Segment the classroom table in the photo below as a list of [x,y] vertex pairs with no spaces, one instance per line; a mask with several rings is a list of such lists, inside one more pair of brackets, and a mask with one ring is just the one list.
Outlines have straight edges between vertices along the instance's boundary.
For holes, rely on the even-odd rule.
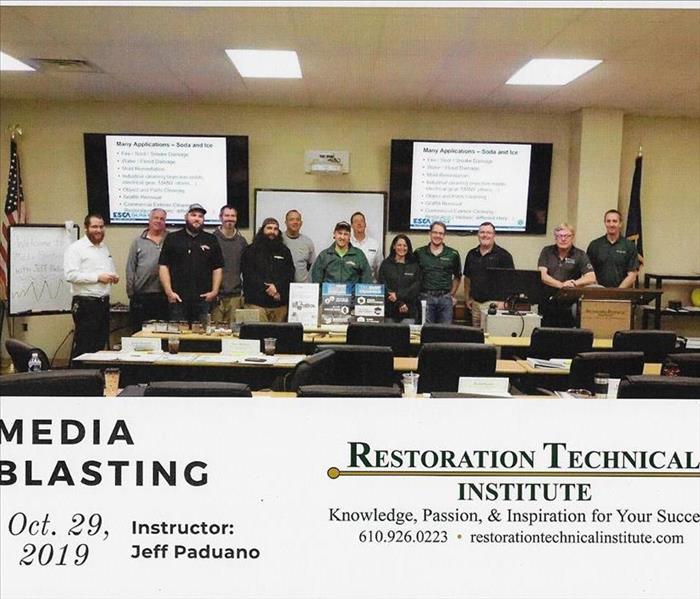
[[[246,360],[265,358],[237,356],[196,352],[182,352],[175,354],[148,352],[129,352],[102,351],[91,354],[83,354],[75,359],[76,364],[84,367],[101,368],[118,368],[120,372],[120,387],[153,381],[173,380],[232,381],[247,383],[254,389],[269,388],[277,377],[291,371],[305,356],[280,354],[264,362],[251,362]],[[514,376],[527,374],[525,368],[513,360],[498,360],[496,374],[507,376]],[[394,357],[394,372],[398,374],[417,370],[417,357]]]

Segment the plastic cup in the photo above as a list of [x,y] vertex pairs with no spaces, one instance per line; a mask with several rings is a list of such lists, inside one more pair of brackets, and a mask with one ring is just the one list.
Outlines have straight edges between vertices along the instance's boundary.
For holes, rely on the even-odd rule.
[[172,336],[168,338],[168,352],[171,354],[175,354],[179,353],[180,341],[179,337]]
[[265,355],[271,355],[269,356],[275,355],[276,347],[276,338],[264,338],[264,351]]
[[416,397],[418,384],[419,374],[411,372],[402,374],[402,381],[404,392],[404,397]]
[[106,368],[104,372],[105,390],[104,392],[106,397],[113,397],[117,396],[119,388],[120,372],[119,368]]

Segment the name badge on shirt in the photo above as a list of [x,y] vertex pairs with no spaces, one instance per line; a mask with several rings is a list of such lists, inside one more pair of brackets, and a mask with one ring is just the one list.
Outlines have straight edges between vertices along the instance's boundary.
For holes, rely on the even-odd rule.
[[571,258],[565,258],[564,262],[567,264],[575,264],[575,260]]
[[210,246],[206,245],[201,245],[200,248],[204,251],[208,251],[210,250]]

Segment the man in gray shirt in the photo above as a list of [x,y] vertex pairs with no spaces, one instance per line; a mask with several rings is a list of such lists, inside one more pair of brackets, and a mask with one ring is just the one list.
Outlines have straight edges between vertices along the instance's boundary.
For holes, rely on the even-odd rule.
[[285,219],[286,230],[282,236],[283,243],[290,249],[295,268],[295,277],[294,282],[299,283],[306,283],[310,282],[309,273],[311,267],[315,259],[315,249],[313,241],[308,237],[300,233],[302,225],[302,214],[297,210],[293,209],[286,212]]
[[243,307],[243,300],[241,294],[241,256],[248,243],[237,228],[237,209],[226,204],[220,210],[219,216],[221,224],[214,232],[222,251],[224,261],[223,278],[217,302],[212,312],[212,322],[219,323],[232,324],[235,319],[235,310]]
[[134,331],[140,330],[144,321],[149,320],[168,320],[168,303],[159,279],[159,267],[158,263],[163,241],[167,235],[166,224],[167,212],[160,208],[155,208],[150,211],[148,226],[132,243],[129,252],[126,265],[126,289],[130,302],[130,313],[131,325]]

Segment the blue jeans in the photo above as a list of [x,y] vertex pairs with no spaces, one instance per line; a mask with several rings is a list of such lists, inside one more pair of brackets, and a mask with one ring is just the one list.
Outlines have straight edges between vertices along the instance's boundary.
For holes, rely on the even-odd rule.
[[169,303],[169,316],[171,321],[176,321],[201,322],[210,312],[211,308],[211,304],[202,300],[196,301],[186,301],[174,303]]
[[421,292],[419,300],[426,301],[426,306],[425,323],[442,323],[449,324],[453,322],[453,308],[452,296],[448,293],[438,296],[422,293]]

